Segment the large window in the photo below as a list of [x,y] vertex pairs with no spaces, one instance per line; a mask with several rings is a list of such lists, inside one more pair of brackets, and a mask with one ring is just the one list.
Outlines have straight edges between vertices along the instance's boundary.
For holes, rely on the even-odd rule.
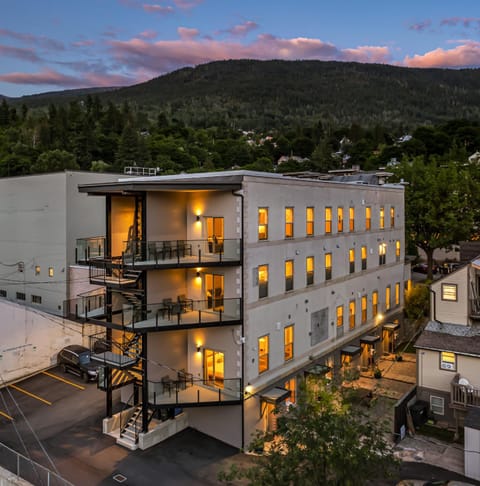
[[442,370],[455,371],[456,371],[456,356],[455,354],[451,352],[443,351],[444,352],[440,352],[440,367]]
[[326,253],[325,256],[325,280],[331,280],[332,278],[332,253]]
[[395,243],[395,253],[397,263],[399,260],[400,262],[401,250],[401,245],[400,240],[397,240]]
[[259,373],[263,373],[269,369],[269,336],[265,335],[258,339],[258,367]]
[[396,207],[392,206],[390,208],[390,227],[393,228],[395,227],[395,208]]
[[385,290],[385,309],[386,311],[390,310],[391,304],[391,289],[390,285],[388,285]]
[[264,240],[268,239],[268,208],[264,207],[260,207],[262,208],[258,208],[258,239],[260,240]]
[[350,274],[355,272],[355,251],[352,247],[350,250],[349,248],[349,272]]
[[284,328],[284,361],[288,361],[293,359],[294,353],[294,325],[289,325]]
[[285,210],[285,238],[293,238],[294,234],[294,208],[292,207],[286,207]]
[[354,232],[355,230],[355,209],[354,207],[350,207],[349,210],[349,230],[350,232]]
[[457,301],[457,284],[443,283],[442,282],[441,289],[441,300],[448,301]]
[[366,246],[362,246],[361,249],[361,268],[362,270],[366,270],[367,268],[367,248]]
[[373,291],[372,294],[372,316],[375,317],[377,316],[378,312],[378,291]]
[[314,234],[314,208],[312,207],[307,207],[306,210],[306,235],[309,236],[313,236]]
[[308,256],[310,257],[306,257],[306,286],[313,285],[314,281],[314,257],[312,256]]
[[386,243],[380,243],[378,248],[379,256],[379,265],[384,265],[386,262],[386,251],[387,247]]
[[332,233],[332,208],[330,207],[326,207],[325,210],[325,233],[328,234]]
[[224,388],[224,366],[225,360],[223,352],[217,351],[210,349],[204,349],[204,378],[207,385],[214,386],[220,388]]
[[342,327],[343,325],[343,305],[341,305],[336,307],[336,321],[337,327]]
[[371,229],[371,207],[369,206],[368,205],[365,209],[365,229],[366,231],[370,231]]
[[337,210],[337,232],[339,233],[343,232],[344,226],[344,214],[343,207],[338,207]]
[[285,291],[288,291],[293,290],[294,286],[294,261],[292,260],[286,260],[285,263]]
[[287,402],[289,401],[290,403],[295,404],[296,400],[296,378],[291,378],[285,382],[284,387],[286,389],[290,391],[290,397],[285,401]]
[[361,298],[361,323],[364,324],[367,322],[367,296],[365,295],[364,294]]
[[355,300],[351,300],[349,303],[349,327],[350,329],[354,329],[355,327],[355,323],[356,305]]
[[268,296],[268,265],[262,265],[258,267],[258,278],[259,294],[259,298],[263,298]]
[[384,229],[385,225],[385,209],[382,205],[382,207],[380,207],[379,216],[379,227],[380,229]]

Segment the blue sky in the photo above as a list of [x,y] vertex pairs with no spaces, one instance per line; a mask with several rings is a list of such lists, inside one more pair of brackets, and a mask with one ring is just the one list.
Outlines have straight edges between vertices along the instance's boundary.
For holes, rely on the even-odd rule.
[[234,2],[227,0],[86,0],[79,1],[52,0],[4,0],[0,18],[0,95],[19,96],[47,91],[98,86],[116,86],[136,84],[185,66],[193,66],[214,60],[248,58],[259,59],[312,59],[385,63],[409,67],[480,68],[480,11],[478,0],[430,0],[376,1],[346,0],[328,3],[321,0],[272,1],[268,0],[245,0]]

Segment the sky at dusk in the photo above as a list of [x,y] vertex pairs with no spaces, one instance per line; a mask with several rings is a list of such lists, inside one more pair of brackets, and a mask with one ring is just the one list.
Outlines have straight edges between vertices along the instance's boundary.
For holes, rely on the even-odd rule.
[[237,59],[332,60],[390,64],[409,67],[480,68],[480,0],[404,0],[395,2],[387,0],[345,0],[337,2],[318,0],[170,0],[3,0],[0,13],[0,94],[13,97],[43,92],[77,88],[133,85],[186,66],[193,66],[216,60]]

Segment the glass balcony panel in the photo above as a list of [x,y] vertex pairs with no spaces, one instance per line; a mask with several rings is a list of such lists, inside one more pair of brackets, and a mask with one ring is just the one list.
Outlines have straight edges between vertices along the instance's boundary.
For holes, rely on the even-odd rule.
[[87,262],[91,259],[104,257],[105,241],[105,237],[93,237],[89,238],[76,239],[76,263],[80,263]]

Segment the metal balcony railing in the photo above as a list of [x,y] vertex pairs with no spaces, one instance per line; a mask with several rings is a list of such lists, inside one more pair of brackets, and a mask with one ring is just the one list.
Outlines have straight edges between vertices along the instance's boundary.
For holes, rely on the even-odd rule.
[[91,259],[98,258],[103,258],[105,250],[105,237],[102,236],[98,237],[94,237],[78,239],[76,240],[75,257],[75,262],[78,264],[84,264],[88,263]]
[[181,240],[149,241],[131,240],[124,242],[124,249],[122,253],[122,259],[124,265],[133,267],[138,266],[156,266],[178,264],[204,264],[212,262],[236,262],[240,261],[241,255],[241,239],[207,239],[205,240]]
[[89,318],[102,318],[105,314],[105,292],[101,292],[92,295],[80,296],[74,299],[64,301],[63,306],[63,317],[75,320],[86,320]]

